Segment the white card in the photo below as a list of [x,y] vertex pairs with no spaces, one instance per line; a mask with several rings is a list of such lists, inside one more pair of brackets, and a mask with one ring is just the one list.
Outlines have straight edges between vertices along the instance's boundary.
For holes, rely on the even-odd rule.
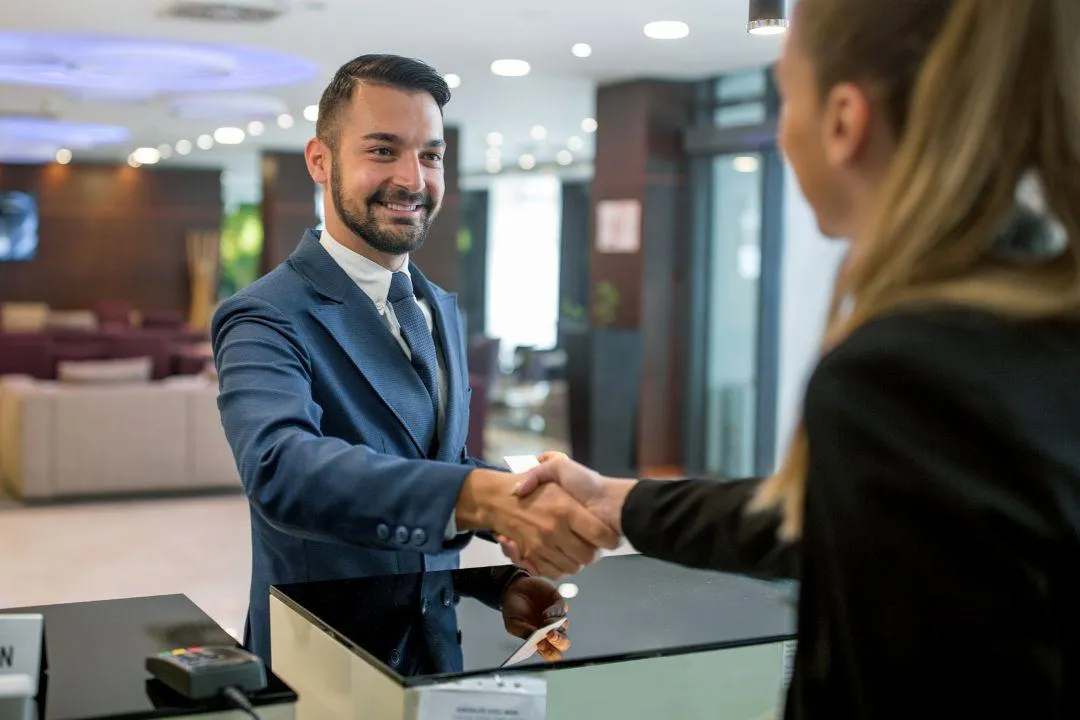
[[505,456],[504,461],[512,473],[521,474],[526,472],[540,465],[538,458],[532,455],[521,455],[519,456]]
[[506,667],[523,662],[531,657],[536,651],[539,644],[553,631],[563,626],[567,622],[567,618],[563,617],[535,631],[513,655],[503,663],[502,667]]

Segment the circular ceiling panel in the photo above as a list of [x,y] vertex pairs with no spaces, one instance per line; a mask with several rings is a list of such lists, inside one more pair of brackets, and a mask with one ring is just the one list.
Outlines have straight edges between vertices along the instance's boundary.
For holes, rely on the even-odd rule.
[[240,90],[286,85],[311,79],[319,73],[318,66],[304,59],[272,51],[248,47],[163,40],[50,33],[0,32],[0,82],[93,91],[102,97],[147,96],[170,93]]
[[0,117],[0,146],[8,149],[20,147],[50,148],[53,153],[61,147],[72,149],[87,149],[126,141],[129,135],[128,130],[122,126],[63,121],[50,118],[17,116]]
[[200,120],[209,120],[225,122],[246,122],[254,119],[271,120],[288,111],[288,105],[280,98],[269,95],[233,93],[210,93],[206,94],[183,95],[175,98],[169,104],[171,113],[181,118]]

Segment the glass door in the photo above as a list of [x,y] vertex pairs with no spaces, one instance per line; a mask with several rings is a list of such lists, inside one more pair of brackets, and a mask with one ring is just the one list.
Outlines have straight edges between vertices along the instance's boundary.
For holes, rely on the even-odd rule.
[[760,151],[717,155],[711,161],[712,216],[708,250],[704,375],[704,472],[734,478],[754,476],[758,427],[758,363],[762,260],[763,171],[766,158]]

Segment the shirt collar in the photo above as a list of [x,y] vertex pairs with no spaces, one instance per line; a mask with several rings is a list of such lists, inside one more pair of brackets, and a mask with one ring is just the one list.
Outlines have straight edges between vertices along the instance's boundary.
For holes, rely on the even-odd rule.
[[[341,268],[373,302],[380,313],[384,313],[392,277],[392,272],[375,262],[336,241],[325,228],[321,233],[319,243]],[[400,271],[410,277],[408,257],[406,256]]]

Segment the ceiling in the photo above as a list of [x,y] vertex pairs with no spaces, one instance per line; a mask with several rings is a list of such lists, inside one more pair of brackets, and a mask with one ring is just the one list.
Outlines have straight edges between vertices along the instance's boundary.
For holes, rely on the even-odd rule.
[[[763,65],[779,53],[780,39],[746,35],[747,0],[624,0],[608,4],[578,0],[547,0],[541,5],[523,0],[401,0],[371,4],[362,0],[230,0],[243,6],[284,8],[277,18],[261,22],[217,22],[166,17],[161,11],[178,0],[4,0],[0,7],[0,27],[10,31],[40,31],[227,44],[287,54],[313,64],[311,79],[280,86],[246,91],[285,105],[296,118],[296,126],[285,131],[268,121],[266,133],[237,145],[194,151],[186,157],[173,156],[164,163],[220,167],[255,183],[259,149],[300,149],[313,132],[313,124],[302,118],[303,107],[317,102],[322,89],[338,66],[357,55],[369,52],[389,52],[423,58],[445,73],[456,73],[463,79],[446,111],[447,122],[461,127],[462,145],[459,163],[464,173],[483,173],[489,132],[503,134],[502,165],[513,168],[520,153],[531,152],[541,164],[550,163],[572,135],[585,141],[574,162],[587,164],[592,156],[592,137],[580,129],[581,120],[593,114],[596,84],[630,78],[705,78],[730,69]],[[222,122],[178,116],[173,108],[177,93],[138,98],[77,97],[63,89],[4,84],[0,81],[0,114],[47,114],[62,120],[126,126],[130,139],[120,144],[76,153],[76,159],[125,159],[135,147],[160,145],[212,132]],[[644,37],[643,26],[651,20],[684,20],[692,29],[687,39],[660,42]],[[520,58],[529,61],[533,71],[524,78],[497,78],[487,68],[496,58]],[[579,42],[590,43],[594,53],[588,58],[573,57],[569,48]],[[548,137],[540,143],[529,138],[533,125],[544,125]],[[223,105],[238,99],[236,90],[216,93]]]

